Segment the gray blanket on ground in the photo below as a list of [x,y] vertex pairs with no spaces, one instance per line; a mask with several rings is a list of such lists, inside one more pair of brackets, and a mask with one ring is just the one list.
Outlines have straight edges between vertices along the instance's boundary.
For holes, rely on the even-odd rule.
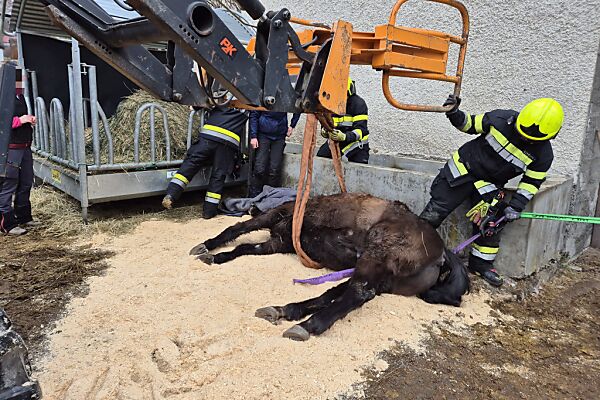
[[219,206],[221,212],[228,215],[240,216],[246,214],[253,205],[257,207],[261,212],[265,212],[269,210],[277,207],[289,201],[295,201],[296,195],[296,189],[283,187],[277,188],[265,185],[262,192],[257,196],[253,198],[229,198],[222,201]]

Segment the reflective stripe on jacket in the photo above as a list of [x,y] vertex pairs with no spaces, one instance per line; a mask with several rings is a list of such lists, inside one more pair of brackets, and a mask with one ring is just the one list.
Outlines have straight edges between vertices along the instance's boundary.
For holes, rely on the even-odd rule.
[[248,118],[248,112],[228,108],[216,107],[210,113],[205,123],[200,130],[201,134],[208,139],[224,143],[236,148],[239,148],[241,137],[243,137],[244,132]]
[[516,192],[509,204],[520,212],[537,192],[544,181],[553,161],[553,152],[550,141],[536,142],[528,141],[519,134],[515,128],[518,112],[513,110],[496,110],[477,115],[468,115],[460,110],[448,116],[453,126],[466,133],[479,136],[477,138],[466,143],[457,150],[448,162],[448,169],[455,180],[470,175],[479,194],[489,193],[497,188],[505,185],[507,181],[519,175],[523,175]]
[[365,101],[359,96],[355,94],[347,98],[346,115],[337,115],[333,116],[334,127],[346,134],[346,140],[339,143],[340,149],[343,156],[347,158],[350,154],[358,149],[364,149],[369,150],[368,144],[369,142],[368,117],[368,108]]

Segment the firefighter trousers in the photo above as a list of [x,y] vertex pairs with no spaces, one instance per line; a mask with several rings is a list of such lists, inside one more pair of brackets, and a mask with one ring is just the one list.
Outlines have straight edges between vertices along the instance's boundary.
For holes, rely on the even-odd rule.
[[178,199],[185,188],[202,167],[212,165],[211,173],[208,185],[203,208],[203,216],[210,217],[216,215],[226,177],[233,172],[237,150],[230,145],[201,136],[198,142],[194,143],[189,149],[181,166],[172,179],[167,189],[167,194],[171,196],[174,201]]
[[[437,229],[451,212],[461,205],[465,200],[469,200],[471,207],[482,200],[473,183],[470,181],[453,186],[450,185],[445,174],[442,169],[433,181],[430,192],[431,198],[420,215],[420,217],[426,220]],[[473,272],[479,272],[479,273],[493,269],[494,260],[499,250],[500,241],[502,230],[492,236],[486,237],[481,236],[472,245],[469,257],[469,269]],[[479,227],[473,223],[473,235],[480,232]]]

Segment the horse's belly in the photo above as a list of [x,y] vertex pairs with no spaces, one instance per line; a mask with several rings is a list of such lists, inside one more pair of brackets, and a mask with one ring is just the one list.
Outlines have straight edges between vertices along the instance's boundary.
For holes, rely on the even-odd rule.
[[357,253],[348,249],[338,249],[335,251],[328,251],[322,248],[318,249],[313,248],[311,249],[304,249],[310,258],[327,268],[337,271],[356,267],[357,257]]

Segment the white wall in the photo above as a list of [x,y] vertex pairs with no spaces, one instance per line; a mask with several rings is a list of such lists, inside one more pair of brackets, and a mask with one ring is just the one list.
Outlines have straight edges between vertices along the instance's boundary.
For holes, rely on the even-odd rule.
[[[554,143],[555,153],[553,172],[576,177],[579,168],[587,121],[594,70],[600,36],[600,0],[585,1],[573,0],[520,1],[516,0],[465,0],[471,19],[471,29],[466,61],[462,96],[463,102],[462,109],[475,114],[497,108],[510,108],[519,109],[532,99],[539,97],[554,97],[562,103],[566,113],[566,124]],[[370,109],[371,146],[385,152],[444,159],[470,137],[452,129],[443,114],[434,114],[399,111],[388,104],[382,95],[380,74],[365,66],[354,66],[351,75],[357,82],[358,91],[366,100]],[[307,1],[264,0],[268,9],[289,8],[294,16],[326,22],[343,19],[352,23],[355,30],[372,30],[376,25],[386,23],[394,1],[339,0]],[[448,6],[415,0],[404,5],[398,17],[398,23],[408,26],[420,26],[460,34],[459,14]],[[452,90],[451,84],[418,80],[401,79],[395,87],[397,99],[418,103],[441,104]],[[455,69],[451,60],[449,73]]]

